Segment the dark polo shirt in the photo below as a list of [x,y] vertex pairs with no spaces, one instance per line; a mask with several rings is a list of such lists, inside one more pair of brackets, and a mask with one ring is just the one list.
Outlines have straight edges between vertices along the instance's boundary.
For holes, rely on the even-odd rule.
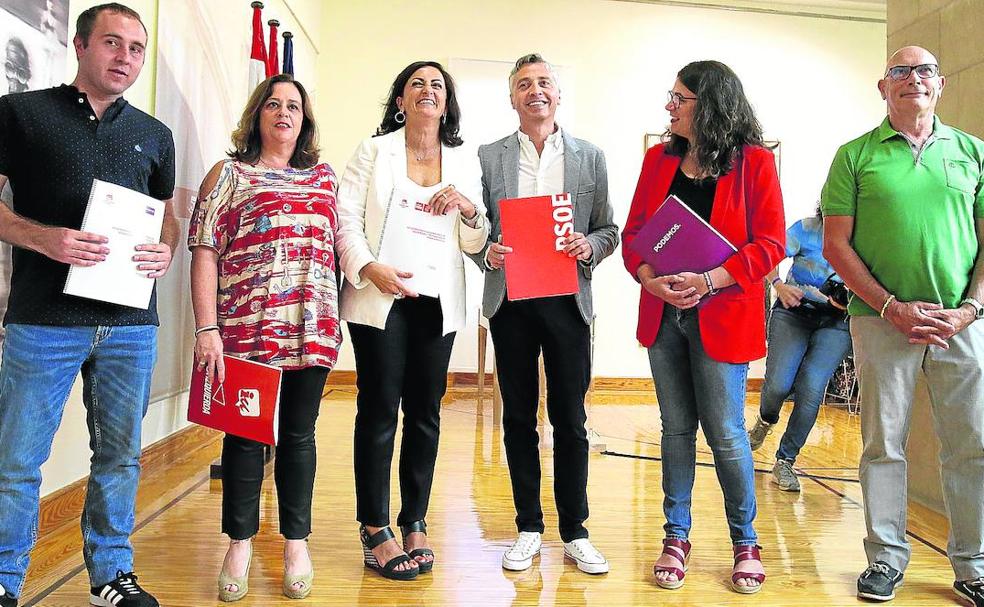
[[[174,147],[171,131],[161,122],[118,98],[98,120],[85,95],[72,86],[63,85],[57,88],[0,96],[0,174],[7,176],[13,193],[13,209],[19,215],[46,225],[80,229],[93,179],[108,181],[164,201],[172,197],[174,186]],[[62,294],[69,267],[35,252],[15,247],[8,309],[3,323],[67,326],[113,326],[158,324],[155,289],[148,309],[144,310]]]

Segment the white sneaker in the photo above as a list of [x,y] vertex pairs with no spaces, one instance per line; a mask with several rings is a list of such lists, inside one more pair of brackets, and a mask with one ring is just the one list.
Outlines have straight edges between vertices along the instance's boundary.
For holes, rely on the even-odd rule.
[[609,572],[609,563],[605,558],[591,543],[588,538],[580,538],[564,544],[564,557],[574,560],[581,571],[591,574],[600,574]]
[[502,568],[513,571],[522,571],[528,569],[532,564],[533,558],[539,554],[541,547],[541,534],[537,532],[520,532],[518,538],[510,548],[503,554],[502,561]]

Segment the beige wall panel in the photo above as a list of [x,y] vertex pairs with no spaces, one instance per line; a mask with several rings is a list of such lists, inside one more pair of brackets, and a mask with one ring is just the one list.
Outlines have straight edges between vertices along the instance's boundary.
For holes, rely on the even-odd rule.
[[[887,55],[904,46],[917,45],[926,48],[938,56],[940,52],[940,12],[935,12],[920,19],[888,35]],[[949,70],[949,66],[940,59],[942,67]]]
[[924,16],[945,6],[953,0],[918,0],[919,10],[919,15]]
[[940,119],[947,124],[959,128],[963,128],[958,123],[959,108],[962,102],[961,91],[961,83],[965,80],[961,77],[967,72],[950,73],[944,72],[946,79],[946,83],[944,92],[937,106],[936,112]]
[[984,97],[984,61],[972,67],[962,71],[957,76],[956,87],[952,81],[947,83],[945,100],[951,103],[945,114],[941,112],[941,116],[952,125],[979,137],[984,138],[984,114],[981,110],[981,101]]
[[980,0],[957,0],[950,3],[940,11],[941,21],[941,47],[939,57],[941,64],[946,65],[946,70],[952,73],[981,62],[984,57],[984,53],[981,49],[981,31],[984,27],[984,3]]
[[920,0],[889,0],[887,7],[887,32],[891,34],[913,23],[920,15]]

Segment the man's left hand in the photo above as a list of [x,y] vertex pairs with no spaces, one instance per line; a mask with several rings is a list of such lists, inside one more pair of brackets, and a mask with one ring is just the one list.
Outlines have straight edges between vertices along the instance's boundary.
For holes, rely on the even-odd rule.
[[943,330],[927,327],[915,326],[909,336],[909,342],[913,344],[930,344],[934,343],[930,336],[935,335],[944,341],[948,340],[971,324],[976,318],[974,310],[967,305],[952,309],[926,310],[925,314],[942,320],[950,325],[952,329]]
[[567,239],[564,251],[569,256],[585,262],[590,260],[593,252],[590,244],[585,235],[574,231]]
[[159,243],[157,244],[151,244],[139,245],[134,248],[138,253],[132,257],[133,261],[138,262],[138,270],[142,272],[147,272],[147,277],[154,279],[164,276],[168,270],[172,260],[172,252],[170,247],[165,243]]

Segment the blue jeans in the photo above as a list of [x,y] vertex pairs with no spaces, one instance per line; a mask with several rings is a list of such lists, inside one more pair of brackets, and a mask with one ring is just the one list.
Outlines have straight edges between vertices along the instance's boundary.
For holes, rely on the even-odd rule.
[[763,420],[770,423],[778,422],[781,405],[791,392],[795,393],[794,407],[775,458],[794,462],[814,426],[826,386],[837,367],[851,350],[851,339],[847,318],[823,316],[814,319],[776,306],[771,313],[769,324],[769,343],[765,376],[760,399],[760,414]]
[[680,310],[666,304],[656,341],[648,350],[662,420],[662,439],[661,446],[666,537],[687,540],[691,526],[691,506],[696,463],[696,431],[700,424],[713,454],[717,476],[724,495],[725,509],[732,541],[736,545],[755,545],[758,538],[752,525],[756,515],[753,460],[744,423],[744,402],[748,364],[733,364],[713,360],[705,352],[700,338],[697,310]]
[[134,523],[134,508],[140,469],[141,426],[148,404],[152,372],[156,356],[156,326],[64,327],[8,324],[0,373],[0,583],[12,596],[19,596],[28,566],[29,554],[37,538],[41,476],[40,468],[50,455],[53,438],[62,418],[65,404],[77,375],[81,372],[92,456],[87,491],[81,522],[84,560],[93,586],[103,585],[117,577],[117,570],[132,571],[132,548],[129,539]]

